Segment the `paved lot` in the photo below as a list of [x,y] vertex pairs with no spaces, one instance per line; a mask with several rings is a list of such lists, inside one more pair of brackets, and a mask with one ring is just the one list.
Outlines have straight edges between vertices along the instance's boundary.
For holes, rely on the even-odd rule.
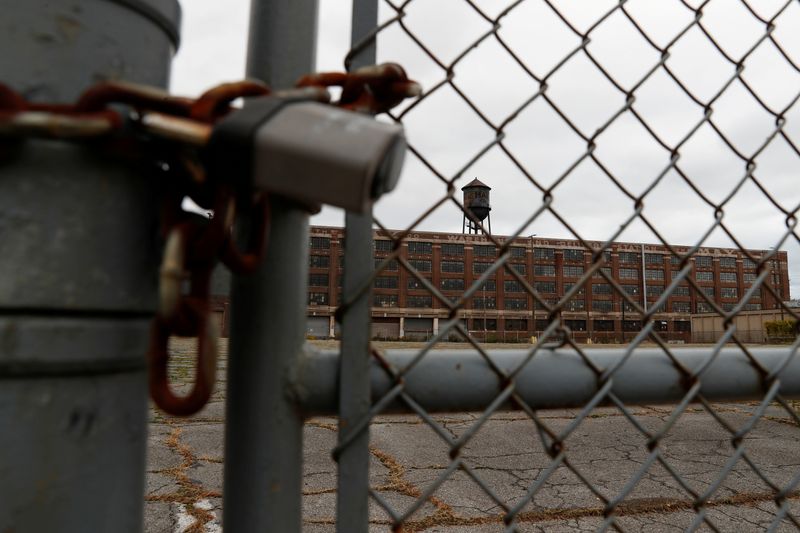
[[[223,510],[221,497],[224,396],[217,391],[212,402],[197,416],[187,420],[166,418],[153,410],[150,436],[146,504],[146,532],[219,532]],[[371,485],[400,513],[444,472],[449,462],[446,443],[416,416],[380,417],[371,428]],[[491,417],[464,449],[462,455],[475,474],[505,502],[522,502],[529,487],[550,463],[530,419],[520,413],[505,413]],[[567,440],[567,456],[571,465],[609,499],[620,492],[648,457],[645,439],[617,409],[597,409]],[[693,408],[681,417],[660,446],[666,461],[694,490],[703,491],[716,481],[722,467],[732,455],[730,435],[708,412]],[[466,474],[457,470],[409,520],[405,531],[452,533],[504,531],[498,505]],[[593,531],[603,522],[601,501],[569,468],[559,466],[521,514],[519,531]],[[663,466],[654,463],[625,500],[618,522],[627,531],[685,531],[696,517],[687,494]],[[329,455],[336,438],[336,419],[310,419],[305,429],[304,532],[334,532],[336,468]],[[715,493],[707,514],[719,530],[734,532],[764,530],[772,522],[776,508],[767,485],[744,460],[739,460]],[[772,407],[746,440],[747,454],[769,479],[782,487],[800,472],[800,430],[783,410]],[[651,429],[663,426],[672,409],[667,406],[630,408],[640,424]],[[718,413],[735,428],[749,421],[754,406],[745,404],[716,405]],[[439,415],[435,419],[454,436],[462,435],[475,421],[477,414]],[[556,431],[573,421],[575,411],[540,412],[546,423]],[[388,516],[374,501],[371,507],[371,531],[390,531]],[[177,345],[178,362],[172,373],[178,381],[191,377],[185,363],[192,349]],[[800,489],[790,499],[793,515],[800,517]],[[784,521],[777,531],[797,531],[794,525]]]

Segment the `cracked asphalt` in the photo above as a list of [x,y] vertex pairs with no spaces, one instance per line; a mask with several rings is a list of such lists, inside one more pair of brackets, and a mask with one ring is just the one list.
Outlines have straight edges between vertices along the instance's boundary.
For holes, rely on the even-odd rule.
[[[404,531],[435,533],[503,532],[502,507],[481,487],[481,483],[501,501],[512,506],[523,502],[518,518],[518,532],[560,532],[595,531],[603,522],[602,498],[614,499],[639,472],[646,470],[617,510],[618,524],[626,531],[657,532],[685,531],[698,517],[682,482],[701,494],[718,483],[705,508],[705,516],[720,531],[740,532],[766,530],[775,518],[777,506],[762,475],[778,486],[787,486],[800,471],[800,430],[784,409],[772,405],[744,440],[747,456],[762,474],[758,473],[741,457],[721,480],[719,475],[734,453],[730,433],[707,411],[697,404],[684,413],[659,444],[666,467],[657,461],[647,466],[648,449],[646,439],[619,410],[599,407],[568,436],[565,448],[568,465],[557,466],[531,501],[527,497],[531,484],[547,472],[552,460],[543,448],[534,423],[523,413],[499,413],[490,418],[460,452],[470,471],[455,470],[405,523]],[[225,366],[226,350],[222,345],[218,390],[204,410],[191,419],[175,419],[151,410],[145,513],[146,533],[221,532]],[[449,445],[417,416],[379,416],[371,426],[370,484],[395,511],[403,514],[450,465]],[[306,423],[304,455],[303,531],[314,533],[335,531],[336,465],[330,455],[336,440],[337,421],[333,418],[315,418]],[[638,423],[652,431],[663,426],[672,412],[672,406],[645,406],[628,408]],[[750,422],[756,404],[714,404],[715,414],[735,429]],[[189,383],[192,346],[175,343],[171,372],[174,383]],[[479,418],[479,413],[437,415],[433,418],[456,439]],[[539,411],[542,421],[557,432],[572,423],[578,410]],[[389,515],[374,501],[370,501],[370,531],[391,531]],[[787,500],[791,512],[800,521],[800,486],[796,486]],[[798,531],[794,524],[784,519],[775,531]],[[794,411],[800,411],[800,402],[794,403]],[[699,530],[712,530],[706,523]]]

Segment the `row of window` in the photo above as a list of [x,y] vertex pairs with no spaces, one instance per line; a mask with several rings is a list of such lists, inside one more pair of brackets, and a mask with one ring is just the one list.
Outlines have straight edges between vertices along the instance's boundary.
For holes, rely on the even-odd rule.
[[[464,263],[460,261],[441,261],[439,271],[449,273],[464,273]],[[555,277],[556,273],[554,265],[534,265],[534,277]],[[563,265],[562,270],[563,277],[577,278],[583,276],[584,270],[583,266]],[[432,262],[428,260],[408,259],[412,267],[421,272],[432,272]],[[619,279],[626,280],[639,280],[639,269],[619,268]],[[657,281],[665,281],[665,271],[660,269],[645,269],[646,280]],[[329,264],[328,256],[311,255],[310,266],[314,268],[327,268]],[[719,279],[721,283],[738,283],[738,275],[734,272],[719,272]],[[703,282],[714,282],[714,273],[710,271],[695,271],[695,280]],[[481,274],[490,268],[493,263],[487,262],[473,262],[473,274]],[[526,275],[525,264],[509,263],[509,266],[521,274]],[[757,276],[753,273],[744,273],[743,280],[745,284],[752,284]],[[381,269],[387,271],[398,271],[398,264],[396,260],[391,260],[387,266]],[[600,269],[612,278],[612,273],[610,268],[604,267]],[[383,259],[375,258],[375,265],[376,269],[382,264]],[[598,270],[593,277],[598,278],[602,277]],[[677,273],[672,273],[674,278]]]
[[[475,318],[469,320],[469,330],[474,331],[497,331],[498,320],[494,318]],[[507,331],[527,331],[529,322],[526,318],[505,318],[503,328]],[[592,320],[593,331],[602,332],[615,332],[615,322],[611,320]],[[588,321],[580,319],[564,320],[564,325],[573,331],[586,331]],[[625,320],[620,324],[623,331],[641,331],[642,324],[640,320]],[[673,321],[673,331],[680,332],[691,332],[691,322],[684,320]],[[551,323],[547,320],[538,319],[534,321],[535,331],[541,332],[546,330]],[[664,321],[656,321],[654,330],[659,331],[668,331],[668,323]]]
[[[408,254],[432,254],[433,246],[433,242],[413,241],[407,242]],[[465,251],[464,244],[456,243],[441,243],[441,249],[442,255],[449,256],[463,256]],[[473,245],[473,256],[488,257],[494,257],[497,252],[495,246],[491,245]],[[374,240],[374,249],[377,251],[391,251],[393,247],[391,240]],[[511,257],[518,258],[525,258],[525,247],[513,246],[510,247]]]
[[[463,273],[463,262],[455,261],[441,261],[441,272],[452,273]],[[311,268],[329,268],[329,255],[311,255],[309,263]],[[409,264],[420,272],[431,272],[432,264],[430,260],[418,260],[410,259]],[[328,274],[310,274],[310,285],[315,286],[328,286]],[[555,276],[555,270],[552,265],[536,265],[534,271],[536,276]],[[555,282],[536,282],[534,285],[539,292],[548,293],[555,293]],[[583,267],[571,266],[564,266],[564,277],[580,277],[583,273]],[[737,274],[732,272],[720,272],[720,282],[734,284],[738,282]],[[638,271],[634,269],[620,269],[620,280],[638,279]],[[664,281],[664,270],[646,270],[647,280]],[[721,287],[721,298],[738,298],[738,292],[736,287]],[[608,284],[596,284],[592,286],[593,294],[609,294],[613,292]],[[488,262],[473,263],[473,274],[483,274],[493,264]],[[696,281],[710,282],[714,280],[712,272],[699,271],[695,273]],[[390,260],[380,271],[395,272],[400,269],[397,260]],[[458,285],[440,286],[446,290],[463,290],[463,280],[441,282]],[[659,296],[663,290],[660,285],[648,285],[647,290],[648,296]],[[689,296],[689,286],[679,286],[672,293],[676,296]],[[752,285],[756,277],[755,273],[744,273],[743,280],[746,285]],[[630,294],[638,294],[638,285],[621,285]],[[509,264],[521,274],[525,276],[525,264]],[[714,297],[714,288],[709,285],[700,288],[710,297]],[[374,267],[379,268],[384,260],[376,257]],[[396,280],[394,285],[375,285],[380,288],[397,288]],[[507,282],[510,286],[522,286],[515,280]],[[522,289],[510,289],[506,292],[518,292]],[[416,288],[411,285],[415,281],[409,281],[409,288]],[[565,287],[572,286],[567,283]],[[595,277],[600,277],[596,272]]]
[[[382,289],[398,289],[400,279],[396,276],[377,276],[374,281],[374,287]],[[440,280],[440,288],[444,290],[465,290],[465,281],[461,278],[445,278]],[[329,282],[329,274],[310,273],[309,278],[309,287],[327,287]],[[612,285],[605,283],[595,283],[591,285],[592,295],[610,295],[615,292]],[[533,287],[537,292],[545,294],[556,294],[556,283],[540,281],[534,283]],[[523,286],[518,280],[505,280],[503,286],[505,293],[526,292]],[[723,299],[739,299],[738,287],[720,287],[719,296]],[[664,286],[658,285],[648,285],[647,290],[647,297],[658,297],[663,294]],[[411,276],[407,281],[407,288],[413,290],[426,288],[421,280]],[[672,296],[689,296],[690,290],[688,286],[678,286],[673,289]],[[621,284],[622,290],[635,297],[639,292],[638,285]],[[480,290],[496,291],[496,285],[495,280],[487,280]],[[712,299],[716,296],[714,287],[707,286],[700,289]],[[565,284],[564,290],[565,294],[572,288],[572,284]],[[576,295],[584,294],[582,287]]]
[[[480,274],[485,272],[491,267],[493,263],[487,262],[473,262],[473,274]],[[526,275],[526,265],[521,263],[507,263],[508,266],[517,272],[522,275]]]
[[[398,296],[394,294],[374,294],[374,307],[398,307]],[[432,296],[408,296],[406,306],[414,308],[432,308]],[[309,292],[308,305],[329,305],[328,293],[318,292]],[[496,300],[492,298],[485,298],[479,297],[473,299],[473,309],[496,309]],[[527,299],[514,299],[506,298],[506,310],[527,310]],[[598,312],[613,312],[613,303],[606,300],[602,301],[592,301],[592,310]],[[585,300],[569,300],[563,308],[567,311],[585,311]],[[691,313],[691,307],[689,302],[672,302],[671,311],[677,313]],[[697,302],[696,313],[709,313],[713,312],[712,306],[706,303]],[[762,304],[754,302],[743,305],[743,311],[762,310]],[[737,304],[726,302],[720,305],[723,311],[731,311]],[[635,312],[635,308],[627,302],[623,302],[626,312]],[[556,304],[556,300],[548,300],[548,304],[552,306]],[[536,309],[545,309],[542,305],[536,302]]]
[[[432,308],[433,299],[431,295],[408,295],[406,299],[406,306],[410,308]],[[398,307],[398,294],[374,294],[374,307]],[[472,302],[472,309],[497,309],[497,299],[493,297],[473,297]],[[528,300],[524,298],[505,298],[505,310],[528,310]],[[328,293],[311,291],[308,295],[308,305],[329,305]],[[598,312],[613,312],[614,308],[613,301],[609,300],[592,300],[592,310]],[[585,300],[581,299],[572,299],[565,303],[564,310],[569,311],[582,311],[586,309]],[[690,302],[672,302],[671,311],[677,313],[692,313]],[[703,302],[697,302],[696,313],[708,313],[713,312],[713,308],[710,304]],[[760,303],[751,302],[744,306],[744,310],[758,310],[762,308]],[[730,311],[735,307],[736,303],[724,302],[720,307],[725,311]],[[635,312],[636,310],[629,302],[623,301],[623,306],[626,312]],[[546,300],[550,306],[557,304],[556,300]],[[537,310],[544,307],[537,301]]]
[[[441,272],[464,272],[464,261],[445,260],[440,263]],[[556,265],[535,264],[533,270],[535,276],[556,277]],[[312,268],[328,268],[330,264],[330,257],[326,255],[310,255],[309,264]],[[431,272],[433,264],[429,259],[409,259],[408,261],[413,267],[421,272]],[[584,267],[576,265],[562,265],[563,276],[577,278],[583,276]],[[619,279],[639,279],[639,269],[621,267],[619,271]],[[645,278],[649,280],[663,280],[665,275],[664,270],[660,269],[645,269]],[[486,261],[475,261],[472,265],[472,273],[477,274],[486,272],[493,263]],[[738,275],[734,272],[719,272],[719,278],[722,283],[737,283]],[[695,271],[695,279],[699,281],[714,281],[714,273],[710,271]],[[391,259],[383,269],[389,271],[397,271],[399,267],[397,259]],[[525,263],[509,263],[509,266],[521,274],[525,274]],[[612,272],[610,267],[602,267],[594,273],[594,277],[602,277],[601,271],[611,277]],[[754,283],[756,276],[754,272],[744,272],[744,283]],[[375,257],[375,267],[379,268],[385,259],[381,257]],[[339,256],[339,265],[344,267],[344,256]],[[678,271],[673,269],[672,274],[673,279],[678,275]]]
[[[407,246],[410,254],[432,254],[432,242],[414,241],[408,241]],[[442,254],[460,256],[464,254],[464,245],[456,243],[442,243]],[[496,253],[496,248],[492,245],[474,245],[473,250],[473,256],[493,257]],[[313,249],[330,249],[330,237],[311,236],[309,246]],[[563,256],[565,261],[584,261],[584,250],[578,249],[563,249]],[[553,248],[534,248],[534,259],[547,260],[553,260],[555,251]],[[640,254],[636,252],[618,252],[620,263],[640,263]],[[386,239],[378,239],[373,241],[374,249],[380,251],[391,251],[393,247],[393,241]],[[696,255],[693,259],[697,267],[711,267],[714,259],[710,256]],[[645,253],[645,264],[662,264],[664,254]],[[721,268],[736,268],[736,257],[720,257],[719,262]],[[512,257],[525,257],[525,247],[513,246],[510,248]],[[748,258],[742,258],[745,269],[752,269],[756,268],[756,263]],[[680,264],[680,258],[670,255],[670,264]],[[604,251],[606,260],[610,262],[610,251]]]

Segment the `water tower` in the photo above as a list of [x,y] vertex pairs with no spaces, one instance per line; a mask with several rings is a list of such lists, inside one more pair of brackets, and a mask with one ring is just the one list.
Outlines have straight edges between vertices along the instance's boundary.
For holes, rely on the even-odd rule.
[[462,226],[462,232],[479,234],[480,228],[477,221],[483,222],[486,219],[488,227],[488,232],[491,233],[490,206],[490,187],[480,181],[477,178],[462,188],[463,194],[463,203],[466,210],[463,217]]

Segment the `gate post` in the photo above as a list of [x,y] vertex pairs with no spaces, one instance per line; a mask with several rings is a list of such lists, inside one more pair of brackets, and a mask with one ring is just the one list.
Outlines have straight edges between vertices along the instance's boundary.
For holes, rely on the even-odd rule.
[[[291,371],[303,347],[306,317],[309,223],[308,210],[282,198],[272,195],[270,237],[265,259],[255,274],[248,276],[234,276],[231,297],[231,329],[227,386],[224,492],[224,529],[226,533],[279,531],[288,533],[302,531],[302,440],[303,418],[290,391]],[[252,0],[247,75],[264,81],[277,88],[291,87],[300,76],[314,70],[317,11],[317,0]]]
[[[4,150],[0,165],[0,451],[0,527],[4,531],[56,531],[141,532],[147,435],[147,386],[145,360],[149,323],[156,307],[158,262],[156,182],[93,149],[57,141],[30,140]],[[176,0],[73,0],[67,3],[44,0],[0,0],[0,80],[33,102],[73,102],[82,91],[99,80],[121,80],[167,87],[171,57],[177,47],[180,9]]]

